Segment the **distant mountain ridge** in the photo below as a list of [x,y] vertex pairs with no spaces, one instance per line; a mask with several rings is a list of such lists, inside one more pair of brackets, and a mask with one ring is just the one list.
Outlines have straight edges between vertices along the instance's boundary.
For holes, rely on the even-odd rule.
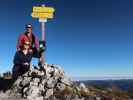
[[78,82],[82,82],[88,86],[88,85],[91,86],[95,86],[99,87],[108,88],[116,87],[122,90],[127,91],[133,91],[133,79],[120,79],[116,80],[83,80]]
[[129,80],[127,79],[132,80],[133,80],[133,76],[103,76],[95,77],[97,76],[93,76],[91,77],[72,77],[72,80],[76,81],[89,80]]

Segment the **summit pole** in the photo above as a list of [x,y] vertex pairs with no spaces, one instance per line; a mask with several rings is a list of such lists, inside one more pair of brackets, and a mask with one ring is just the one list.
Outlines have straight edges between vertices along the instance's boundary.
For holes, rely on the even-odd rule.
[[[46,36],[45,29],[45,22],[41,22],[41,27],[42,37],[42,41],[46,41],[46,37],[45,39]],[[42,66],[45,62],[46,58],[45,59],[45,54],[46,53],[42,52],[40,60],[41,60],[41,62]]]

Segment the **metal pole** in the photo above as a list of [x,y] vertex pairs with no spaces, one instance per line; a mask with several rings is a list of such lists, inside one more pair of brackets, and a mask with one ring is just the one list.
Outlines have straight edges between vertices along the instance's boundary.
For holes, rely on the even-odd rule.
[[[42,41],[45,41],[45,19],[44,21],[40,21],[41,23],[42,36]],[[45,61],[45,55],[44,57],[45,54],[46,53],[42,52],[41,56],[40,60],[41,58],[41,65],[44,65]],[[45,4],[42,4],[42,7],[45,7]]]
[[46,40],[45,39],[45,22],[41,22],[42,35],[42,41]]
[[[42,41],[45,41],[45,22],[41,22],[41,26],[42,34]],[[45,58],[44,54],[45,54],[44,51],[41,55],[41,59],[40,57],[41,61],[41,63],[43,66],[45,62]]]

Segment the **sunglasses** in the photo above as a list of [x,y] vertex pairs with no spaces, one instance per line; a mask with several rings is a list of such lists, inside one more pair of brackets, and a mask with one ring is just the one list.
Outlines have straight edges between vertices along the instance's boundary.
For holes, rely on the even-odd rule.
[[25,27],[28,28],[33,28],[31,27]]

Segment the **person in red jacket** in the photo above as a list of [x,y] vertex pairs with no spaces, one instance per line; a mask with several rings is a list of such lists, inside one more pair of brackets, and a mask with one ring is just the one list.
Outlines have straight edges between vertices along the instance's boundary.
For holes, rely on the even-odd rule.
[[[26,31],[24,33],[20,34],[19,38],[18,39],[17,47],[17,51],[22,50],[23,46],[25,41],[29,41],[30,43],[30,50],[29,50],[33,55],[31,56],[39,59],[38,64],[39,66],[43,65],[41,64],[42,60],[41,55],[43,51],[44,53],[44,49],[39,47],[39,43],[38,39],[35,35],[35,34],[32,33],[32,25],[30,24],[26,24],[25,29],[26,27]],[[40,41],[44,43],[41,44],[45,45],[45,43],[42,41]]]
[[29,41],[30,42],[30,46],[29,51],[30,52],[34,55],[31,56],[39,59],[38,64],[40,66],[42,66],[42,60],[44,59],[41,58],[42,52],[44,52],[46,48],[46,44],[45,41],[40,41],[40,44],[44,46],[40,47],[39,45],[39,42],[37,37],[36,37],[34,33],[33,35],[32,29],[32,25],[30,24],[26,24],[25,29],[26,27],[26,31],[24,33],[20,34],[19,39],[18,37],[17,50],[18,51],[23,49],[23,46],[25,41]]
[[32,33],[32,25],[30,24],[26,24],[26,28],[25,26],[26,30],[24,33],[20,34],[17,45],[17,49],[18,51],[21,50],[24,44],[24,41],[30,41],[30,52],[33,52],[34,55],[35,53],[39,48],[39,42],[36,36],[34,36],[36,35]]

